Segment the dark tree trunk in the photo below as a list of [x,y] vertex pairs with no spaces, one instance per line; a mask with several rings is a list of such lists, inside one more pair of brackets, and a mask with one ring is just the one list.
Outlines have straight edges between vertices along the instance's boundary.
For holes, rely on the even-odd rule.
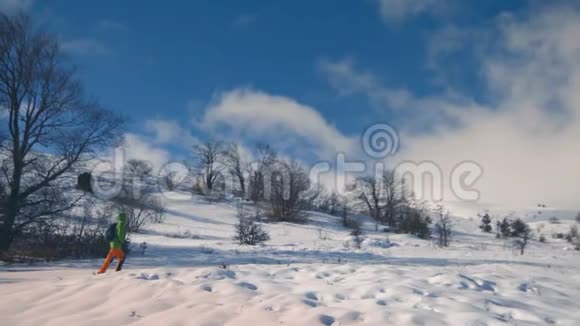
[[2,253],[8,250],[13,240],[13,235],[11,231],[11,227],[9,227],[5,225],[4,225],[0,227],[0,255],[1,257]]
[[14,224],[18,209],[16,201],[18,199],[13,199],[14,196],[9,196],[9,197],[3,208],[3,213],[2,222],[0,225],[0,252],[7,251],[12,243],[14,239],[15,230],[14,229]]
[[240,196],[241,198],[245,198],[246,194],[245,183],[245,181],[243,176],[238,176],[239,181],[240,185]]

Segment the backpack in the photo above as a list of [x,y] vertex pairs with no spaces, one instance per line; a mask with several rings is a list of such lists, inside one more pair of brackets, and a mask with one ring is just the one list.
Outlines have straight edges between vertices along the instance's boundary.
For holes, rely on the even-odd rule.
[[105,234],[105,237],[108,242],[113,241],[116,237],[116,231],[117,223],[112,223],[108,228]]

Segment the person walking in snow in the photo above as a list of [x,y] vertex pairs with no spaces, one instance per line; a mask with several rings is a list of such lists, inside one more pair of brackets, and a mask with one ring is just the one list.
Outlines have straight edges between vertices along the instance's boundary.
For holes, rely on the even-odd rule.
[[125,254],[123,250],[123,245],[125,241],[126,237],[126,213],[120,212],[117,218],[117,222],[110,225],[109,229],[107,231],[106,236],[110,243],[110,250],[103,264],[97,274],[105,273],[110,264],[115,257],[117,261],[116,271],[120,271],[125,258]]

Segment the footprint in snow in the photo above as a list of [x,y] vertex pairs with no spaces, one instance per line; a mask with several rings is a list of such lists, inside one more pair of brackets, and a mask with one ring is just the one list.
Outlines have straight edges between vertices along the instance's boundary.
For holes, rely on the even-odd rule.
[[251,283],[245,282],[241,282],[237,284],[239,285],[238,286],[251,290],[255,291],[259,288],[257,286]]
[[487,281],[488,280],[479,279],[471,277],[461,274],[458,275],[464,280],[460,281],[461,288],[466,289],[470,289],[478,291],[487,291],[496,292],[496,286],[497,286],[495,282]]
[[216,270],[197,277],[198,279],[201,278],[211,280],[217,280],[232,279],[236,279],[236,273],[233,271],[229,270],[225,270],[219,269],[221,270]]
[[306,298],[311,300],[318,301],[319,301],[318,295],[314,292],[307,292],[305,295]]
[[327,315],[321,315],[319,318],[320,321],[323,325],[330,326],[335,323],[335,318],[332,317]]
[[532,283],[523,283],[519,285],[518,289],[523,292],[526,292],[536,294],[541,294],[539,289],[538,288],[535,284],[535,282],[530,282]]
[[349,311],[340,318],[343,319],[351,321],[357,321],[361,320],[361,318],[362,314],[360,312],[356,311]]
[[314,301],[308,300],[304,299],[306,300],[301,301],[305,304],[311,307],[311,308],[315,308],[318,307],[318,303]]
[[159,280],[159,275],[155,274],[148,274],[142,273],[137,276],[136,275],[136,279],[147,280]]

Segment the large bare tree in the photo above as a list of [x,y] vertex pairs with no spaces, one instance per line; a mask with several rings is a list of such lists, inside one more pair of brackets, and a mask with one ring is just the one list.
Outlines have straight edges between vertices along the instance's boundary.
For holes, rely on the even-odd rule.
[[402,180],[398,178],[395,172],[391,170],[384,170],[382,178],[372,176],[360,177],[357,181],[356,191],[360,202],[368,213],[375,221],[385,223],[393,228],[398,223],[397,218],[402,211],[402,206],[406,205],[405,191]]
[[203,179],[203,184],[209,192],[214,190],[225,168],[224,145],[222,142],[214,140],[209,140],[201,144],[197,144],[193,146],[193,150],[196,161],[196,171]]
[[250,173],[249,188],[249,198],[255,202],[257,202],[265,200],[264,195],[264,182],[265,184],[264,176],[264,172],[272,167],[275,163],[277,159],[277,153],[270,145],[266,144],[257,144],[257,158],[253,165]]
[[87,98],[73,68],[62,55],[56,36],[36,30],[28,17],[23,15],[9,16],[0,13],[0,108],[3,112],[2,127],[6,138],[0,152],[2,163],[0,174],[1,182],[7,190],[0,200],[0,253],[9,248],[15,236],[26,226],[36,221],[53,217],[69,209],[77,203],[80,195],[64,191],[71,184],[65,177],[82,163],[94,157],[94,154],[105,147],[115,145],[119,140],[123,119],[116,114],[103,108],[95,101]]
[[311,184],[307,173],[304,168],[294,161],[289,162],[278,160],[265,175],[266,186],[270,186],[270,191],[266,191],[267,198],[271,208],[270,216],[276,221],[303,222],[305,219],[303,212],[311,202],[313,197],[309,190]]
[[245,198],[246,194],[246,178],[245,174],[248,172],[249,168],[248,163],[243,158],[238,144],[233,143],[229,145],[225,153],[225,162],[230,172],[237,180],[239,184],[239,193],[240,197]]
[[152,166],[147,162],[143,160],[131,159],[124,166],[124,174],[123,185],[119,194],[113,200],[113,208],[119,211],[125,212],[127,216],[127,231],[131,233],[140,231],[142,227],[149,223],[160,223],[164,221],[165,209],[163,201],[155,194],[154,185],[149,184],[148,179],[152,174]]
[[381,185],[382,180],[379,179],[372,176],[368,176],[359,178],[357,183],[358,197],[368,211],[368,215],[377,221],[381,220],[383,208],[383,193],[381,189],[382,183]]
[[401,209],[406,203],[406,191],[402,180],[399,180],[395,172],[391,170],[386,170],[383,176],[383,186],[382,188],[384,200],[383,218],[381,219],[388,225],[393,227],[397,224],[396,218]]

